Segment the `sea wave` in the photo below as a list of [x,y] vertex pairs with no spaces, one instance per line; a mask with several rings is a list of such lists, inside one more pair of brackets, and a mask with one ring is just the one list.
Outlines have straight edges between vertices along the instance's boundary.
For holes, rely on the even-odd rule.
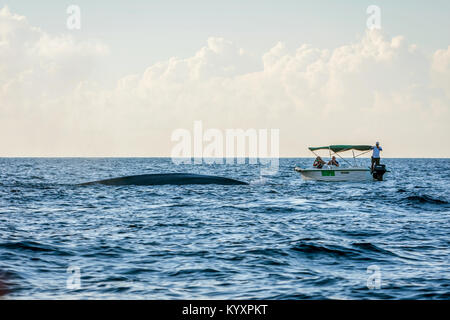
[[424,194],[422,195],[414,195],[406,197],[405,199],[413,203],[423,203],[430,204],[445,205],[449,204],[449,202],[445,200],[444,200],[434,197]]

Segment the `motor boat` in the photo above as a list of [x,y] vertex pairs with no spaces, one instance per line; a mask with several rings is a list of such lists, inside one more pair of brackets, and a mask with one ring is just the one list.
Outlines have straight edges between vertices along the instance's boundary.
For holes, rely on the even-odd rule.
[[[306,168],[295,167],[294,170],[300,173],[301,177],[305,180],[330,181],[373,181],[375,180],[382,181],[384,175],[387,171],[384,164],[375,165],[373,171],[372,171],[370,167],[364,166],[357,158],[364,154],[368,153],[372,150],[372,146],[368,145],[329,145],[331,146],[315,147],[309,147],[309,149],[315,156],[320,157],[316,152],[320,150],[328,150],[329,152],[330,160],[334,154],[335,155],[342,159],[342,163],[337,166],[329,164],[325,164],[314,167]],[[340,154],[351,151],[353,155],[353,163],[342,157]],[[355,154],[355,151],[360,152],[359,154]]]

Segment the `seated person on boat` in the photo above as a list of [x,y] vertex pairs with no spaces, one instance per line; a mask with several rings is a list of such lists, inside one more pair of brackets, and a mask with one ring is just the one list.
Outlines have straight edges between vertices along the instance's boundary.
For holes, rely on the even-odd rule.
[[329,165],[333,165],[337,167],[339,167],[339,165],[338,161],[337,161],[335,156],[332,156],[332,159],[326,164]]
[[317,156],[317,157],[314,162],[313,165],[313,167],[315,167],[319,169],[321,169],[325,163],[320,156]]

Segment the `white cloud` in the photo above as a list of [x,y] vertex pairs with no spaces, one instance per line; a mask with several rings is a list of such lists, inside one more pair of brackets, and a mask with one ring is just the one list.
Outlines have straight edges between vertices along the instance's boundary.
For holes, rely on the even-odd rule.
[[66,35],[53,36],[29,25],[26,18],[11,14],[5,7],[0,13],[0,134],[9,137],[0,143],[0,149],[4,155],[169,155],[172,147],[171,132],[178,128],[192,128],[193,120],[203,120],[205,127],[226,128],[280,128],[281,155],[307,155],[306,145],[336,143],[371,143],[378,139],[384,143],[386,156],[450,156],[450,148],[441,146],[450,136],[448,125],[450,118],[450,48],[438,50],[431,58],[420,52],[420,47],[409,43],[402,37],[389,38],[376,30],[368,31],[359,41],[330,50],[303,45],[293,52],[280,43],[258,58],[225,39],[212,37],[191,58],[172,58],[152,65],[140,74],[130,75],[118,80],[115,88],[109,88],[92,82],[89,76],[101,57],[109,52],[106,46],[96,42],[78,42]]
[[[7,139],[2,139],[1,147],[3,155],[46,155],[64,153],[67,149],[66,145],[75,142],[74,138],[66,128],[72,128],[77,126],[76,121],[84,121],[85,114],[79,114],[79,107],[75,104],[77,88],[88,79],[101,58],[108,53],[108,48],[101,43],[89,42],[77,42],[69,35],[53,36],[48,34],[38,28],[31,26],[25,17],[10,12],[5,6],[0,11],[0,132]],[[78,118],[73,115],[78,114]]]
[[441,88],[445,90],[448,97],[450,97],[450,47],[450,46],[446,49],[436,51],[433,56],[432,65],[432,75],[434,84],[437,88]]

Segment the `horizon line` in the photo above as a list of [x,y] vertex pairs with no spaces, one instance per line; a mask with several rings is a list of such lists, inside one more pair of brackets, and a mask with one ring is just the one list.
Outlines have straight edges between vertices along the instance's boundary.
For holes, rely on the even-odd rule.
[[[181,157],[159,156],[1,156],[0,154],[0,159],[29,158],[45,158],[49,159],[56,158],[84,158],[88,159],[103,158],[140,158],[147,159],[145,158],[183,159],[199,159],[198,157]],[[200,159],[255,159],[289,159],[310,158],[314,158],[314,156],[301,156],[297,157],[293,156],[281,156],[277,157],[216,157],[201,157]],[[401,156],[397,157],[381,157],[381,159],[450,159],[450,157],[404,157]],[[365,156],[363,157],[357,157],[359,158],[370,159],[370,156]],[[352,159],[354,157],[341,157],[344,158],[348,158]]]

